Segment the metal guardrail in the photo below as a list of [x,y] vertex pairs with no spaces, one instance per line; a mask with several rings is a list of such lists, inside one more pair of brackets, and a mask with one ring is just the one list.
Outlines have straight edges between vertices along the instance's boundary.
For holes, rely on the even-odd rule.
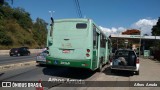
[[1,72],[14,69],[21,67],[27,66],[25,67],[30,66],[37,65],[36,61],[30,61],[28,62],[24,62],[11,64],[6,65],[2,65],[0,66],[0,70]]
[[[29,50],[31,54],[34,53],[39,53],[43,51],[43,49],[29,49]],[[9,55],[9,51],[11,50],[0,50],[0,55]]]

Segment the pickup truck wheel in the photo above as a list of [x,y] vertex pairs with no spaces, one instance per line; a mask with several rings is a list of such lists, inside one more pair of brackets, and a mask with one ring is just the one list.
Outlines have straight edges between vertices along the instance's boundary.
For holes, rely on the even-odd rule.
[[111,69],[111,73],[115,73],[115,70]]
[[135,72],[135,75],[139,75],[139,70]]

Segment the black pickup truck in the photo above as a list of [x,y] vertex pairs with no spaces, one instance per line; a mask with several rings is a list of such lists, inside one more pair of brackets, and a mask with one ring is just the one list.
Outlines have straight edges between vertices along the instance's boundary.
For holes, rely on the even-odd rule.
[[116,70],[124,70],[131,71],[135,72],[136,75],[139,75],[139,66],[140,68],[139,58],[137,56],[135,51],[133,50],[127,50],[123,49],[121,50],[117,50],[113,56],[110,60],[111,71],[112,73]]

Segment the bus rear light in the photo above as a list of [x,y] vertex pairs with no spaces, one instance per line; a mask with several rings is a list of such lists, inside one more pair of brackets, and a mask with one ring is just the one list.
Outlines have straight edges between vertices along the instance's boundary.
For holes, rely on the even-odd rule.
[[112,58],[111,57],[109,61],[112,62]]
[[85,55],[88,57],[91,55],[87,54]]
[[88,54],[90,51],[90,49],[87,49]]
[[88,64],[83,63],[82,66],[88,66]]
[[139,59],[137,59],[136,61],[137,65],[139,63]]
[[85,64],[85,66],[88,66],[88,64]]
[[51,63],[51,61],[47,60],[46,59],[46,63]]

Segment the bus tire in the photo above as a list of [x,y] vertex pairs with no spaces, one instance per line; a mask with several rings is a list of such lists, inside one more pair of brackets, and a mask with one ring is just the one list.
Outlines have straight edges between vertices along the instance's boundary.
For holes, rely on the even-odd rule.
[[103,64],[103,58],[101,56],[99,64],[98,72],[102,72]]
[[102,72],[102,64],[100,63],[98,70],[98,72]]

